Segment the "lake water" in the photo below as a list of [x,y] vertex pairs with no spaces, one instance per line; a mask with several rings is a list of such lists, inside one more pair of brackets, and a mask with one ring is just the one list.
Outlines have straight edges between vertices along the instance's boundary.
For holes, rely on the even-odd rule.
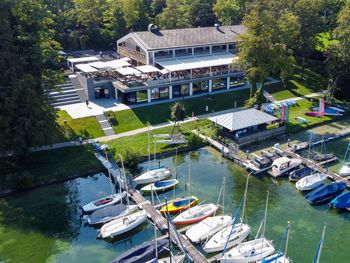
[[[143,224],[130,235],[125,235],[112,243],[96,239],[97,229],[85,225],[80,215],[79,206],[110,193],[110,187],[108,179],[102,173],[84,178],[80,178],[64,183],[57,184],[18,194],[0,200],[0,262],[65,262],[108,262],[124,251],[145,241],[152,239],[154,234],[152,225],[148,223]],[[288,253],[295,263],[311,262],[321,235],[323,224],[327,226],[324,248],[322,252],[321,262],[349,263],[348,254],[348,247],[350,243],[350,214],[330,209],[327,205],[312,207],[303,199],[303,195],[296,190],[294,184],[285,179],[273,180],[267,176],[260,177],[251,177],[249,184],[247,207],[248,222],[252,227],[254,236],[264,215],[266,191],[270,191],[270,199],[267,220],[266,237],[274,240],[276,249],[278,247],[287,223],[291,221],[291,232]],[[191,157],[192,174],[191,179],[191,192],[203,201],[210,202],[216,202],[224,176],[226,179],[225,212],[231,214],[236,212],[245,187],[247,173],[235,164],[222,158],[215,152],[207,147],[189,154],[179,155],[177,159],[177,173],[180,184],[175,193],[178,197],[189,194],[184,185],[188,180],[188,162]],[[174,170],[175,156],[163,159],[161,163]],[[159,196],[162,201],[166,195],[170,200],[174,194],[170,192]],[[140,166],[147,168],[147,162]]]

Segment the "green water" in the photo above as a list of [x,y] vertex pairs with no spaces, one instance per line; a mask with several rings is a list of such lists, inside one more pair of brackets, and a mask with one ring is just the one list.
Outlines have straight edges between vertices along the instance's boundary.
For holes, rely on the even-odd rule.
[[[107,179],[104,175],[98,174],[85,178],[81,178],[18,194],[5,199],[0,199],[0,261],[9,262],[108,262],[124,251],[153,237],[153,229],[151,225],[146,223],[138,228],[130,235],[126,235],[111,243],[96,239],[96,229],[85,225],[79,214],[79,206],[110,192],[110,186]],[[330,209],[327,205],[316,207],[310,206],[296,189],[293,184],[284,179],[275,181],[266,176],[251,177],[248,194],[247,207],[248,223],[252,226],[254,235],[263,217],[266,191],[270,190],[270,198],[267,221],[266,237],[274,240],[277,249],[288,220],[292,226],[288,252],[289,256],[297,263],[311,262],[321,235],[323,224],[327,224],[326,237],[321,262],[349,262],[347,249],[350,243],[350,214]],[[245,187],[246,172],[229,161],[221,159],[219,155],[211,150],[205,148],[186,155],[179,155],[177,159],[178,165],[177,171],[180,184],[176,191],[176,195],[188,195],[184,185],[188,178],[188,161],[190,157],[192,166],[191,193],[208,202],[216,202],[223,178],[226,177],[226,188],[225,209],[228,214],[236,211]],[[163,159],[162,163],[173,169],[175,157]],[[173,192],[160,195],[161,200],[165,197],[172,198]],[[141,167],[147,167],[145,162]]]

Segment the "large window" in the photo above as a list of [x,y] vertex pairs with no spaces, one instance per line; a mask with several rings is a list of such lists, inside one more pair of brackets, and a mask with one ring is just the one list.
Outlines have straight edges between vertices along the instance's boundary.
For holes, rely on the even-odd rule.
[[162,99],[169,99],[169,88],[167,87],[162,87],[164,88],[159,88],[159,98]]
[[173,95],[174,99],[176,97],[188,96],[189,94],[189,84],[185,84],[181,85],[174,85],[172,89],[173,89]]
[[137,103],[144,103],[148,102],[148,99],[147,90],[143,90],[141,91],[137,91],[136,94],[137,99]]
[[123,96],[123,102],[126,104],[135,104],[136,102],[136,92],[132,92],[128,93],[124,93]]
[[152,101],[157,100],[159,100],[160,96],[159,98],[159,88],[154,88],[152,89],[151,90],[151,97]]
[[236,45],[234,44],[229,44],[229,52],[233,53],[233,54],[237,53]]
[[227,79],[225,78],[221,78],[219,79],[213,79],[212,82],[212,91],[223,89],[225,89],[227,86]]
[[215,45],[217,46],[212,46],[212,53],[218,52],[222,52],[227,51],[227,45]]
[[194,54],[200,54],[209,53],[210,49],[208,46],[204,46],[206,47],[198,47],[194,48]]
[[175,56],[178,57],[183,56],[192,55],[192,48],[187,48],[183,49],[176,49],[175,52]]
[[201,93],[208,92],[209,87],[208,83],[209,85],[208,81],[201,81],[197,82],[193,82],[193,94],[196,94]]
[[163,58],[172,58],[173,56],[173,50],[164,50],[166,51],[161,51],[155,52],[155,57],[156,59],[160,58],[158,59]]
[[230,79],[230,88],[233,88],[245,85],[245,79],[244,75],[240,75],[236,76],[231,76]]

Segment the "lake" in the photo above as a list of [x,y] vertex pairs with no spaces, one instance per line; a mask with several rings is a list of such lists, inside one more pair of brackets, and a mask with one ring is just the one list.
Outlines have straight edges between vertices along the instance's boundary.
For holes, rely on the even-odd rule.
[[[108,262],[126,250],[154,237],[154,231],[151,224],[145,223],[133,231],[131,235],[125,235],[119,238],[112,243],[97,239],[97,229],[87,226],[81,215],[79,206],[110,193],[110,186],[108,178],[101,173],[16,194],[0,200],[0,261],[11,262]],[[323,224],[327,225],[324,247],[321,258],[321,262],[349,262],[347,249],[350,242],[350,213],[340,212],[330,208],[326,205],[313,207],[304,200],[302,195],[288,179],[272,180],[269,176],[251,177],[249,183],[247,202],[247,216],[248,222],[252,228],[252,238],[255,234],[264,215],[266,195],[267,189],[270,194],[267,219],[266,237],[273,240],[277,250],[288,221],[292,222],[288,253],[293,262],[312,262],[321,235]],[[243,169],[229,161],[221,158],[218,153],[208,148],[204,148],[187,154],[181,154],[163,159],[161,163],[172,169],[175,174],[175,160],[177,159],[177,177],[180,183],[175,192],[175,196],[188,196],[188,191],[185,186],[188,181],[188,164],[190,159],[192,168],[190,189],[192,194],[200,198],[201,202],[212,202],[216,204],[224,176],[226,178],[225,213],[234,214],[237,210],[244,191],[247,173]],[[162,202],[165,197],[172,200],[174,192],[158,195]],[[145,170],[148,165],[146,161],[139,166]]]

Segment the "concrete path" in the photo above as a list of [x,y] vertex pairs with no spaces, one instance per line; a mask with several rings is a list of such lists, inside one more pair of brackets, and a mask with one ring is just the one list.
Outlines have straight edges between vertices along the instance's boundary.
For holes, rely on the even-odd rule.
[[96,118],[101,127],[106,136],[114,135],[115,133],[109,122],[105,116],[104,114],[99,114],[101,115],[97,115]]

